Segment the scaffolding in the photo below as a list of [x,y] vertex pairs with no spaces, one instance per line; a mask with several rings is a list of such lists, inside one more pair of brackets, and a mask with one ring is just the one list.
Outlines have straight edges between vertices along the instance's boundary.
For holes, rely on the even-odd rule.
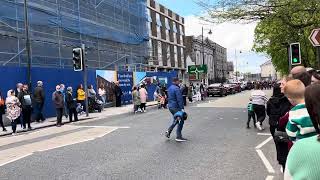
[[[32,66],[44,67],[67,68],[72,67],[72,49],[85,43],[87,65],[93,69],[113,69],[128,64],[146,64],[148,53],[148,36],[147,25],[146,0],[28,0],[29,21],[31,48],[31,52]],[[23,0],[2,0],[0,3],[0,65],[5,66],[9,65],[20,66],[27,66],[27,60],[25,46],[25,33]]]

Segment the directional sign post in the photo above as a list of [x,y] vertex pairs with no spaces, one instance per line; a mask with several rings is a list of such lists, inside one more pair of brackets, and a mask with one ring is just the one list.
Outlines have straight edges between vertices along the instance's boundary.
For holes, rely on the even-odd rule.
[[317,60],[319,64],[319,68],[320,66],[320,28],[318,29],[314,29],[311,34],[309,38],[310,42],[312,43],[315,48],[316,46],[317,56]]
[[207,73],[207,65],[192,65],[187,67],[189,68],[188,69],[189,77],[194,77],[189,79],[193,80],[201,80],[201,78],[205,78],[205,77]]

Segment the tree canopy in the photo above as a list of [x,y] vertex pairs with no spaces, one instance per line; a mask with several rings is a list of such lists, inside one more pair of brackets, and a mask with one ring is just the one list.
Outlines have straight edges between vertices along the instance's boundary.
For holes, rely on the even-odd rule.
[[282,73],[288,73],[288,53],[287,48],[289,43],[300,42],[301,44],[301,48],[303,65],[310,67],[318,67],[318,62],[316,62],[316,52],[309,41],[308,38],[313,28],[320,28],[320,0],[220,0],[216,1],[202,0],[198,0],[197,3],[206,10],[207,15],[199,18],[214,23],[219,23],[231,21],[233,22],[244,23],[258,22],[255,31],[255,39],[253,49],[257,52],[265,53],[271,58],[276,69]]

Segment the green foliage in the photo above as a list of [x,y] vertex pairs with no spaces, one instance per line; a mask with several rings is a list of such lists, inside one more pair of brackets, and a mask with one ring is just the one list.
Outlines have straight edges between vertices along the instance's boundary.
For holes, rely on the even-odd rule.
[[289,43],[300,42],[301,44],[302,60],[304,66],[318,68],[318,64],[316,61],[316,54],[315,49],[308,40],[309,36],[313,28],[320,28],[320,4],[319,0],[220,0],[213,4],[204,3],[204,1],[199,1],[200,5],[208,10],[209,17],[201,17],[204,19],[213,22],[218,22],[235,21],[245,23],[258,22],[255,32],[255,40],[253,49],[257,52],[265,53],[271,58],[273,63],[277,70],[284,74],[288,72],[288,54],[287,47]]

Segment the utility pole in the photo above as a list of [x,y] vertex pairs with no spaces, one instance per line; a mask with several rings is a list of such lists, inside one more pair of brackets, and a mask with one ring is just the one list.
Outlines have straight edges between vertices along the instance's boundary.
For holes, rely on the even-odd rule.
[[237,50],[235,48],[235,54],[236,68],[236,80],[238,83],[238,75],[237,62]]
[[29,28],[28,13],[28,9],[27,0],[24,0],[24,12],[25,28],[26,43],[27,59],[27,65],[28,63],[27,70],[27,74],[29,89],[33,88],[32,87],[31,70],[31,50],[30,45]]
[[[202,65],[206,64],[205,63],[204,50],[204,29],[202,25]],[[203,79],[203,83],[205,83],[205,79]]]

